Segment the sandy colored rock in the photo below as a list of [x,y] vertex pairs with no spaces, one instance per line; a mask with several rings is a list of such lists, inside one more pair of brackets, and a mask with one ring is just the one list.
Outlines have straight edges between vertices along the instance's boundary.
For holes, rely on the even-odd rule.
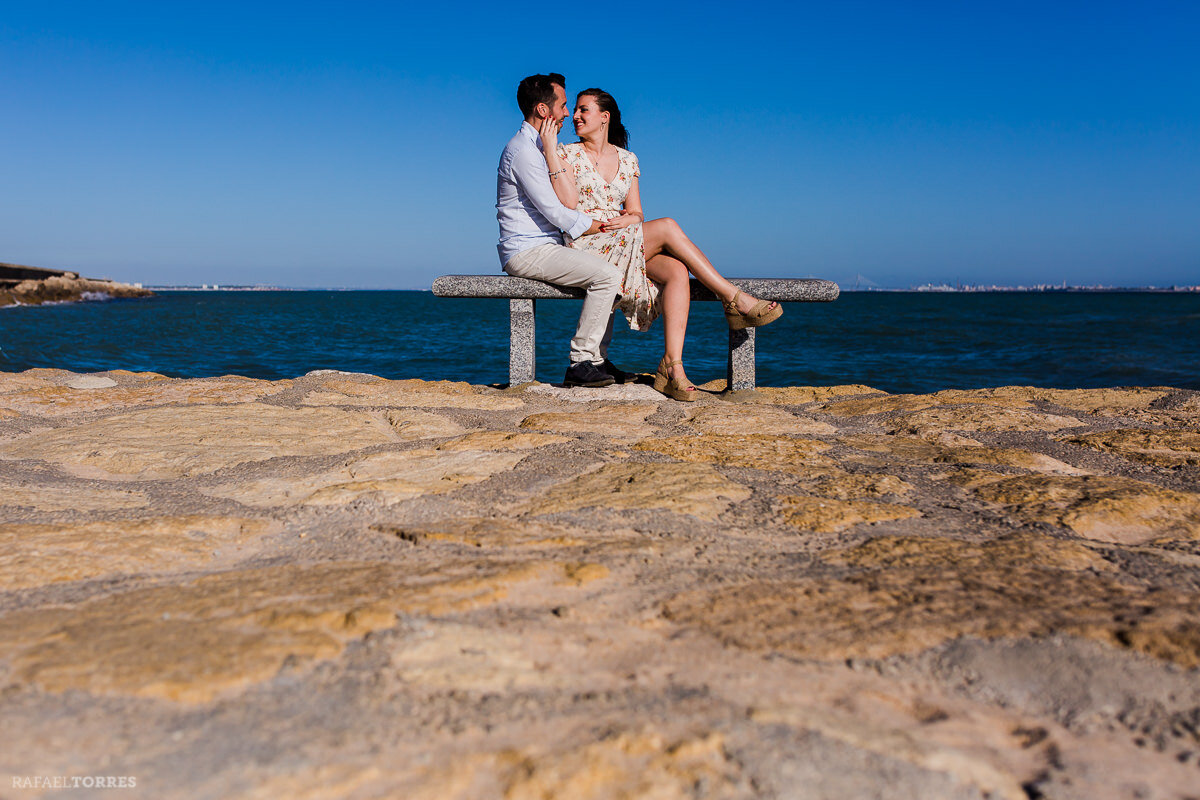
[[1130,411],[1145,410],[1153,403],[1166,395],[1169,390],[1153,388],[1098,388],[1069,390],[1051,389],[1031,389],[1031,393],[1038,399],[1080,412],[1101,416],[1121,416]]
[[547,412],[528,415],[519,426],[524,429],[555,432],[569,435],[598,434],[620,440],[635,440],[654,434],[655,427],[644,421],[659,408],[655,405],[641,404],[603,405],[597,409],[566,412]]
[[781,513],[786,523],[802,530],[824,533],[841,531],[859,524],[907,519],[922,516],[918,510],[907,506],[864,500],[840,500],[827,497],[795,496],[779,497]]
[[1024,559],[1032,559],[1040,568],[1082,571],[1113,572],[1113,566],[1093,549],[1080,542],[1040,537],[1029,534],[1016,534],[980,542],[972,542],[938,537],[878,536],[852,548],[832,551],[822,557],[828,563],[881,570],[893,567],[923,570],[939,570],[952,566],[957,571],[987,570],[1019,564]]
[[527,432],[497,431],[477,431],[439,445],[437,449],[442,451],[463,450],[476,450],[480,451],[497,450],[528,450],[571,440],[569,437]]
[[872,415],[900,411],[912,411],[928,408],[936,404],[923,395],[887,395],[836,401],[826,403],[820,408],[824,412],[844,417]]
[[413,409],[389,409],[383,414],[400,438],[404,440],[415,440],[429,438],[440,438],[460,435],[466,431],[463,427],[452,420],[437,414]]
[[745,797],[749,788],[735,759],[726,750],[722,735],[716,733],[672,739],[651,730],[621,732],[602,741],[569,749],[549,743],[540,747],[483,754],[426,775],[421,786],[407,795],[414,800],[435,800],[470,797],[472,785],[496,785],[498,798],[505,800],[546,800],[550,798],[596,799],[639,798],[659,800],[686,800],[700,796],[716,799]]
[[670,401],[663,395],[655,391],[651,385],[631,382],[624,384],[614,384],[609,386],[593,388],[585,387],[569,387],[538,383],[525,384],[522,392],[534,396],[527,399],[535,403],[543,397],[549,397],[572,403],[587,403],[597,401],[611,403],[617,401],[659,404]]
[[853,474],[840,468],[835,460],[824,455],[833,446],[819,440],[757,434],[747,435],[702,434],[695,436],[678,436],[646,439],[636,444],[633,449],[660,453],[682,461],[786,472],[803,479],[805,488],[823,496],[845,499],[909,494],[913,486],[888,474]]
[[77,378],[68,381],[66,385],[70,388],[77,389],[100,389],[113,387],[117,385],[116,381],[109,377],[96,375],[82,375]]
[[472,386],[464,382],[439,381],[370,379],[361,381],[334,378],[325,381],[321,389],[311,391],[304,397],[303,404],[311,406],[341,405],[346,406],[369,406],[462,408],[484,410],[504,410],[520,408],[525,404],[521,399]]
[[31,479],[20,481],[0,478],[0,506],[21,507],[50,512],[74,510],[84,512],[131,509],[144,507],[149,501],[148,495],[141,491],[131,489],[103,488],[89,486],[49,484]]
[[298,505],[322,506],[346,504],[361,499],[370,499],[386,506],[427,494],[441,494],[485,480],[498,473],[512,468],[526,456],[522,453],[505,452],[410,450],[378,453],[354,460],[344,466],[301,477],[275,477],[233,482],[201,490],[206,494],[233,500],[248,506],[263,508]]
[[[1198,494],[1185,490],[1195,464],[1164,469],[1064,442],[1076,437],[1167,455],[1186,452],[1186,438],[1136,442],[1097,436],[1112,427],[1188,433],[1200,393],[1161,389],[1090,397],[1020,386],[903,397],[840,394],[868,387],[809,387],[726,394],[685,407],[631,384],[623,402],[600,390],[509,391],[328,372],[263,386],[265,402],[157,401],[190,384],[151,374],[100,372],[118,386],[70,391],[76,372],[40,370],[0,377],[0,399],[49,389],[99,397],[144,388],[132,408],[79,406],[53,417],[9,410],[0,445],[0,520],[0,556],[0,763],[14,775],[137,775],[141,795],[169,800],[209,797],[409,798],[826,797],[1005,798],[1191,797],[1196,780],[1200,653]],[[863,400],[892,404],[868,416],[827,418],[842,434],[780,433],[828,405]],[[481,399],[523,403],[510,411],[473,408]],[[152,481],[119,483],[78,477],[79,473]],[[1074,417],[1086,426],[1054,429],[1054,418]]]
[[1131,389],[1094,389],[1062,390],[1020,386],[1009,386],[974,390],[946,390],[924,395],[900,394],[831,402],[823,406],[824,411],[844,416],[869,415],[890,412],[915,412],[942,406],[978,405],[1016,410],[1028,409],[1036,403],[1050,403],[1084,413],[1105,416],[1116,416],[1135,410],[1144,410],[1157,400],[1166,395],[1168,390],[1135,388]]
[[1200,394],[1190,397],[1185,401],[1176,409],[1175,413],[1179,414],[1181,418],[1189,419],[1193,421],[1200,421]]
[[878,396],[826,403],[822,408],[826,412],[841,416],[860,416],[894,412],[914,412],[945,405],[978,404],[996,407],[1023,408],[1029,406],[1032,398],[1026,392],[1020,391],[1019,387],[1005,387],[1009,389],[1017,388],[1019,391],[991,390],[980,390],[972,391],[950,390],[924,395],[903,394]]
[[931,473],[929,477],[934,480],[947,482],[963,488],[972,489],[1010,477],[1009,475],[992,470],[963,466],[954,466],[944,471]]
[[291,800],[325,800],[331,797],[373,796],[365,793],[374,789],[374,796],[386,793],[389,779],[394,782],[395,777],[374,765],[363,763],[341,764],[324,764],[290,771],[286,774],[271,774],[259,777],[256,782],[241,795],[242,800],[277,800],[282,797]]
[[1134,429],[1104,431],[1063,438],[1063,440],[1152,465],[1166,467],[1195,466],[1200,464],[1200,432],[1172,430],[1153,430]]
[[890,433],[916,432],[929,429],[976,432],[1021,431],[1057,431],[1064,428],[1077,427],[1082,424],[1075,418],[1032,411],[1020,408],[1003,408],[977,404],[951,408],[941,407],[924,409],[903,415],[891,421],[887,428]]
[[[930,441],[919,436],[897,435],[867,435],[840,437],[840,442],[850,447],[867,452],[886,455],[889,459],[855,459],[862,463],[882,466],[894,458],[928,464],[986,464],[1008,466],[1043,473],[1074,475],[1086,474],[1086,470],[1080,469],[1047,455],[1033,451],[1014,448],[989,447],[969,440],[969,444],[958,438],[940,437],[940,441]],[[954,444],[942,444],[948,440]]]
[[739,583],[712,591],[687,592],[666,604],[664,615],[677,624],[706,630],[732,647],[789,652],[801,657],[834,660],[858,657],[879,658],[927,649],[960,636],[994,637],[1038,636],[1063,631],[1173,662],[1188,669],[1200,665],[1200,623],[1190,611],[1195,599],[1187,592],[1151,591],[1124,584],[1095,569],[1097,557],[1079,545],[1052,542],[1042,537],[1014,537],[977,544],[948,539],[887,536],[826,557],[829,561],[862,567],[843,578]]
[[90,299],[147,297],[153,295],[152,291],[133,285],[105,279],[84,278],[75,273],[23,280],[10,287],[0,288],[0,307],[11,305],[40,305],[46,303],[74,302]]
[[557,525],[538,520],[517,520],[501,517],[459,517],[429,523],[413,524],[393,524],[383,523],[372,526],[372,530],[386,536],[391,536],[414,545],[420,545],[432,542],[447,542],[479,548],[501,548],[518,547],[541,548],[572,547],[607,543],[615,538],[612,534],[602,534],[565,525]]
[[46,370],[30,370],[20,373],[0,372],[0,394],[24,391],[37,388],[42,388],[54,385],[54,381],[44,374]]
[[835,466],[836,462],[822,454],[832,446],[819,440],[759,434],[747,434],[737,435],[712,433],[690,436],[678,436],[644,439],[633,446],[635,450],[655,452],[683,461],[767,470],[787,471],[807,474],[813,470],[826,470]]
[[281,527],[273,521],[230,517],[185,516],[113,521],[99,521],[80,524],[13,524],[0,526],[0,585],[10,590],[63,582],[140,573],[156,573],[231,564],[253,553],[255,540],[267,533],[278,531]]
[[241,689],[274,676],[286,662],[297,666],[337,656],[348,641],[395,624],[395,613],[443,614],[491,603],[503,597],[511,584],[535,578],[546,569],[541,565],[476,570],[468,577],[440,576],[432,581],[393,565],[334,562],[231,571],[200,578],[181,585],[138,589],[80,603],[71,608],[52,607],[17,611],[0,618],[0,657],[12,667],[7,680],[33,685],[54,693],[78,688],[97,694],[124,694],[188,702],[206,702],[223,692]]
[[1148,483],[1120,477],[1027,475],[1001,478],[978,486],[973,490],[979,498],[1004,507],[1008,513],[1019,519],[1061,525],[1088,539],[1125,544],[1139,544],[1161,538],[1200,538],[1200,494],[1186,493],[1161,488]]
[[586,508],[632,509],[659,509],[715,521],[730,505],[751,497],[751,490],[726,478],[708,465],[691,463],[641,464],[624,462],[607,464],[597,470],[552,487],[539,498],[524,508],[525,513],[536,515],[578,510]]
[[389,667],[401,681],[433,690],[487,692],[522,690],[543,690],[560,683],[545,673],[528,654],[528,646],[520,637],[503,631],[447,622],[425,627],[420,637],[392,654]]
[[255,403],[219,407],[200,405],[178,408],[158,408],[124,413],[81,425],[42,431],[0,443],[0,459],[37,459],[57,465],[75,476],[104,479],[147,480],[194,476],[241,464],[283,456],[330,455],[396,441],[396,435],[385,421],[363,414],[330,409],[290,409]]
[[821,401],[826,401],[842,396],[869,394],[885,394],[880,390],[860,384],[820,387],[757,387],[746,402],[767,403],[778,405],[801,405]]
[[113,385],[109,388],[73,388],[68,385],[50,385],[19,392],[0,394],[0,407],[24,414],[45,417],[57,417],[80,412],[173,404],[200,405],[251,402],[286,389],[288,381],[275,382],[236,377],[183,380],[151,380],[127,386]]
[[690,424],[702,433],[726,435],[753,435],[758,434],[781,435],[822,435],[835,433],[837,429],[828,423],[795,415],[785,410],[770,406],[735,404],[704,405],[688,411],[687,418]]
[[819,476],[804,485],[811,493],[826,497],[846,500],[856,498],[877,498],[891,495],[902,496],[911,494],[915,489],[912,485],[894,476],[885,474],[858,474],[837,470]]

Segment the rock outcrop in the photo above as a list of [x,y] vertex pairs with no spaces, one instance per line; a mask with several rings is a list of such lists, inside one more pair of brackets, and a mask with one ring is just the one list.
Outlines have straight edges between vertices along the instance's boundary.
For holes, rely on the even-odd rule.
[[1195,797],[1200,765],[1200,394],[1166,387],[1069,391],[1020,387],[893,396],[864,386],[772,388],[674,404],[640,383],[578,392],[535,384],[510,390],[328,372],[275,383],[234,377],[178,381],[146,372],[0,374],[0,761],[5,797],[58,796],[75,778],[134,777],[137,787],[111,796],[290,798],[1024,798]]
[[67,272],[60,275],[54,275],[44,278],[32,278],[0,285],[0,307],[12,305],[40,305],[46,303],[74,302],[92,299],[129,298],[151,296],[154,292],[137,286],[110,280],[84,278],[73,272]]

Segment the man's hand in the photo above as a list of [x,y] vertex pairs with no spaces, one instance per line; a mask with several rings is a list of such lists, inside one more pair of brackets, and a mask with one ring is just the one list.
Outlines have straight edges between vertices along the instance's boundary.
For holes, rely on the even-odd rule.
[[552,152],[556,151],[557,145],[557,136],[561,127],[560,123],[556,122],[552,116],[548,116],[541,121],[539,128],[539,135],[543,145],[543,152]]
[[640,223],[644,220],[638,215],[628,213],[605,221],[601,223],[600,230],[606,232],[622,229],[634,224]]

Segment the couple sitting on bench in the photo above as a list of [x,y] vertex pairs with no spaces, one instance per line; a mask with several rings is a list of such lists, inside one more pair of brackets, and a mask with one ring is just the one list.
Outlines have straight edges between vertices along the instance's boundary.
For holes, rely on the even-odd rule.
[[690,302],[690,272],[722,301],[730,329],[762,326],[781,316],[781,306],[746,295],[722,276],[670,217],[643,222],[639,191],[637,156],[625,149],[628,138],[613,97],[600,89],[586,89],[578,94],[572,120],[580,142],[561,146],[556,140],[567,113],[565,80],[561,74],[527,76],[518,87],[517,100],[525,122],[503,150],[498,170],[496,211],[501,235],[497,251],[507,274],[586,289],[564,383],[569,386],[603,387],[626,377],[606,356],[611,335],[614,305],[622,310],[634,330],[646,331],[661,312],[664,323],[665,354],[656,371],[654,389],[676,400],[693,401],[698,395],[683,369],[682,353]]

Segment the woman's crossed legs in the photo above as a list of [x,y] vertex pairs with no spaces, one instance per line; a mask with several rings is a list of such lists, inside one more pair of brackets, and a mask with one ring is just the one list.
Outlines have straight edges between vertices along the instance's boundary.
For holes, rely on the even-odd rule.
[[[662,286],[661,298],[666,358],[668,362],[681,360],[690,302],[690,272],[725,304],[737,296],[736,308],[743,313],[750,312],[760,300],[743,292],[737,295],[737,288],[720,274],[703,253],[687,236],[673,218],[660,218],[643,223],[644,247],[648,277]],[[668,371],[681,387],[689,385],[682,364],[674,364]]]
[[[643,223],[644,249],[647,262],[661,254],[673,256],[684,263],[689,272],[718,297],[726,305],[737,294],[737,288],[720,274],[703,253],[687,236],[673,218],[660,218]],[[737,310],[743,313],[750,312],[760,300],[743,292],[737,298]]]
[[682,261],[670,255],[660,254],[646,260],[647,276],[661,287],[659,297],[664,331],[665,359],[667,363],[679,362],[668,368],[668,375],[674,378],[679,386],[685,387],[689,385],[681,360],[690,306],[690,275],[686,266]]

